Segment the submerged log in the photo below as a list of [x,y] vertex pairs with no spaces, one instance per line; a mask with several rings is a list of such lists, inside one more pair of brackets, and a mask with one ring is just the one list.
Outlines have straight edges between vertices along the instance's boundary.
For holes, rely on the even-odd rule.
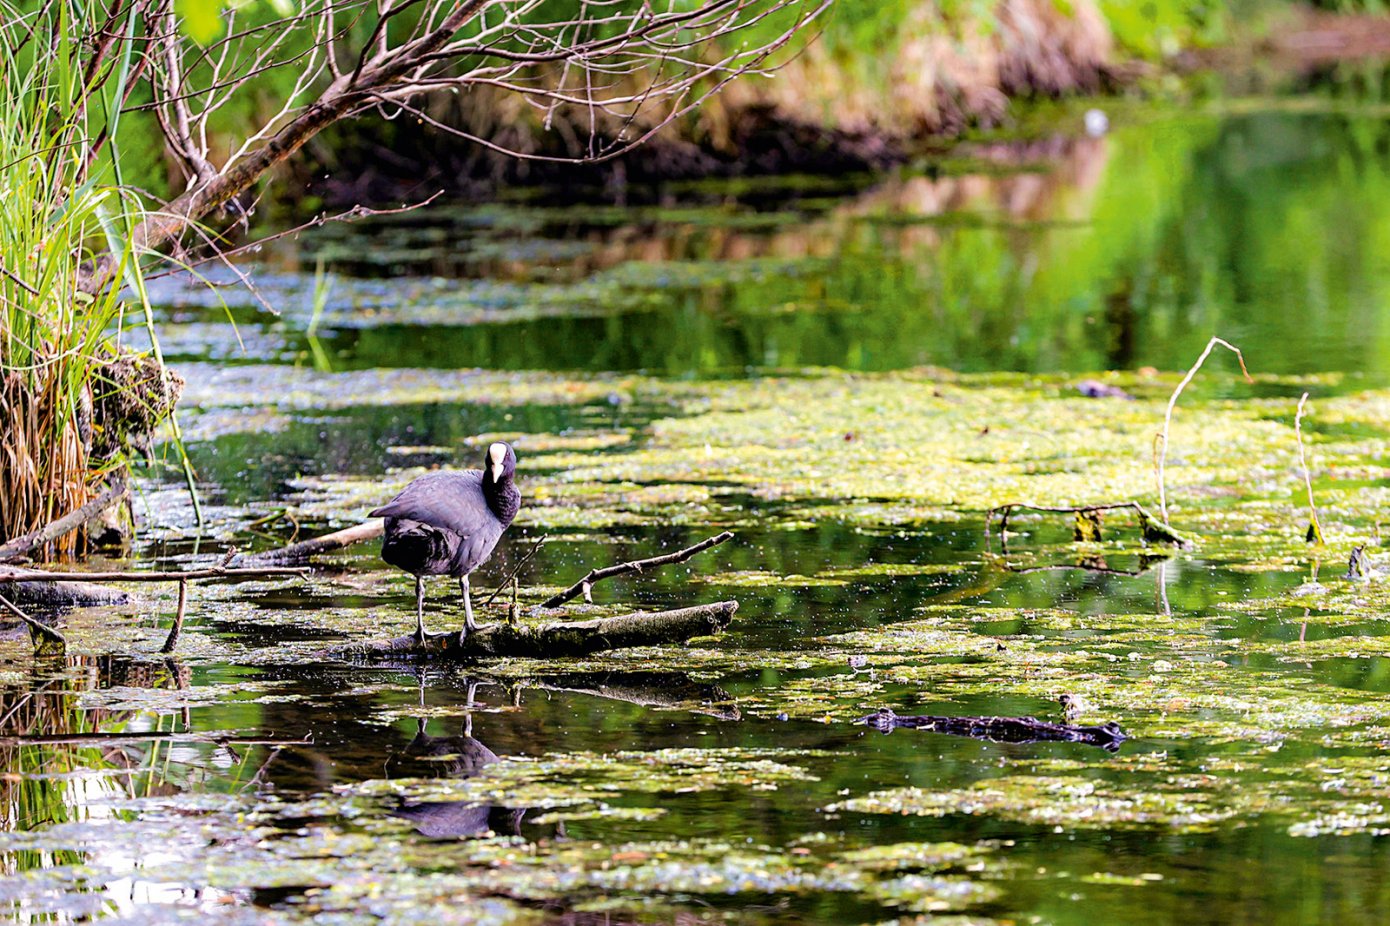
[[17,603],[59,608],[125,603],[129,596],[124,592],[86,581],[57,580],[44,571],[11,566],[0,566],[0,592]]
[[990,717],[907,716],[896,715],[891,709],[884,708],[857,721],[887,734],[898,728],[916,729],[1001,743],[1073,742],[1100,747],[1109,752],[1116,752],[1128,737],[1118,723],[1112,722],[1094,726],[1050,722],[1031,717]]
[[555,622],[534,627],[504,624],[485,626],[463,639],[456,633],[431,635],[421,644],[413,635],[352,645],[338,650],[339,654],[356,657],[414,657],[464,661],[503,657],[551,658],[581,656],[607,650],[684,642],[692,638],[717,633],[727,627],[738,607],[737,601],[728,601],[659,612],[639,612],[608,618],[570,622]]

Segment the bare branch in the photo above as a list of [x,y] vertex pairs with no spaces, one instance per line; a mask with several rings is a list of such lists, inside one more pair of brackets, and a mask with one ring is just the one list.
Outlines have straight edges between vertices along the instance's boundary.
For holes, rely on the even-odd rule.
[[[148,101],[129,102],[132,86],[121,89],[122,111],[153,110],[173,154],[192,181],[185,193],[146,214],[131,236],[135,253],[146,254],[169,247],[199,221],[235,199],[329,125],[383,107],[406,113],[468,142],[508,155],[564,163],[607,161],[625,154],[688,113],[742,75],[766,75],[776,68],[773,58],[827,9],[834,0],[700,0],[692,3],[630,6],[605,0],[584,0],[566,13],[548,19],[549,4],[535,0],[303,0],[290,15],[268,21],[257,16],[238,30],[236,12],[228,12],[225,36],[200,49],[183,36],[172,0],[108,0],[113,15],[143,11],[144,34],[123,39],[141,45],[135,69],[152,90]],[[515,96],[539,108],[542,124],[576,134],[570,155],[518,150],[430,115],[426,97],[480,88]],[[245,95],[252,80],[284,67],[295,69],[294,80],[274,111],[217,165],[208,154],[208,119],[218,109]],[[779,14],[787,21],[772,38],[749,42],[740,38]],[[88,289],[110,281],[113,267],[104,262],[83,284]],[[346,36],[366,34],[356,51],[345,47]],[[103,74],[97,63],[89,63],[89,74]],[[108,48],[93,38],[88,47]]]
[[734,533],[726,531],[674,553],[593,570],[573,585],[543,602],[542,608],[554,608],[582,594],[587,602],[591,602],[591,587],[602,580],[632,573],[641,573],[647,569],[686,561],[699,553],[732,539]]

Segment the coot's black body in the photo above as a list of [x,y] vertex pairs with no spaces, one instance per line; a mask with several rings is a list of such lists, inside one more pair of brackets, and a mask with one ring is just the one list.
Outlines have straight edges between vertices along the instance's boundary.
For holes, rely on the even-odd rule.
[[373,516],[386,518],[382,555],[386,562],[416,576],[417,610],[417,639],[425,640],[423,619],[424,575],[448,575],[458,577],[465,607],[465,635],[476,629],[473,617],[468,575],[490,557],[500,538],[519,510],[521,497],[514,483],[516,454],[507,443],[497,442],[489,446],[483,471],[435,472],[416,479],[387,504],[369,513]]

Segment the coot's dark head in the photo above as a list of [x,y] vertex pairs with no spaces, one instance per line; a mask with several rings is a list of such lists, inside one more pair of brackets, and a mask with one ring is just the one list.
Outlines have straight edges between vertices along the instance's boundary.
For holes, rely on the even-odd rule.
[[486,452],[483,469],[483,479],[485,485],[504,484],[510,482],[515,473],[516,465],[516,457],[513,448],[505,442],[498,441],[491,444]]
[[521,495],[513,479],[516,467],[516,456],[511,446],[504,442],[497,441],[489,446],[485,455],[482,482],[483,495],[490,509],[505,528],[517,515],[521,502]]

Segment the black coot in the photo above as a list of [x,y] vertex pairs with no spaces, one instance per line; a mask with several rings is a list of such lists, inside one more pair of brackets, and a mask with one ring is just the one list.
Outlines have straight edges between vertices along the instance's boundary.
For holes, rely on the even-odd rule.
[[490,444],[481,470],[430,473],[415,480],[387,504],[370,512],[370,516],[386,518],[381,558],[416,577],[417,640],[426,640],[423,618],[424,575],[449,575],[458,577],[465,607],[465,628],[459,636],[464,637],[476,629],[471,604],[468,574],[489,558],[500,538],[519,510],[522,498],[514,483],[516,459],[513,449],[504,441]]

